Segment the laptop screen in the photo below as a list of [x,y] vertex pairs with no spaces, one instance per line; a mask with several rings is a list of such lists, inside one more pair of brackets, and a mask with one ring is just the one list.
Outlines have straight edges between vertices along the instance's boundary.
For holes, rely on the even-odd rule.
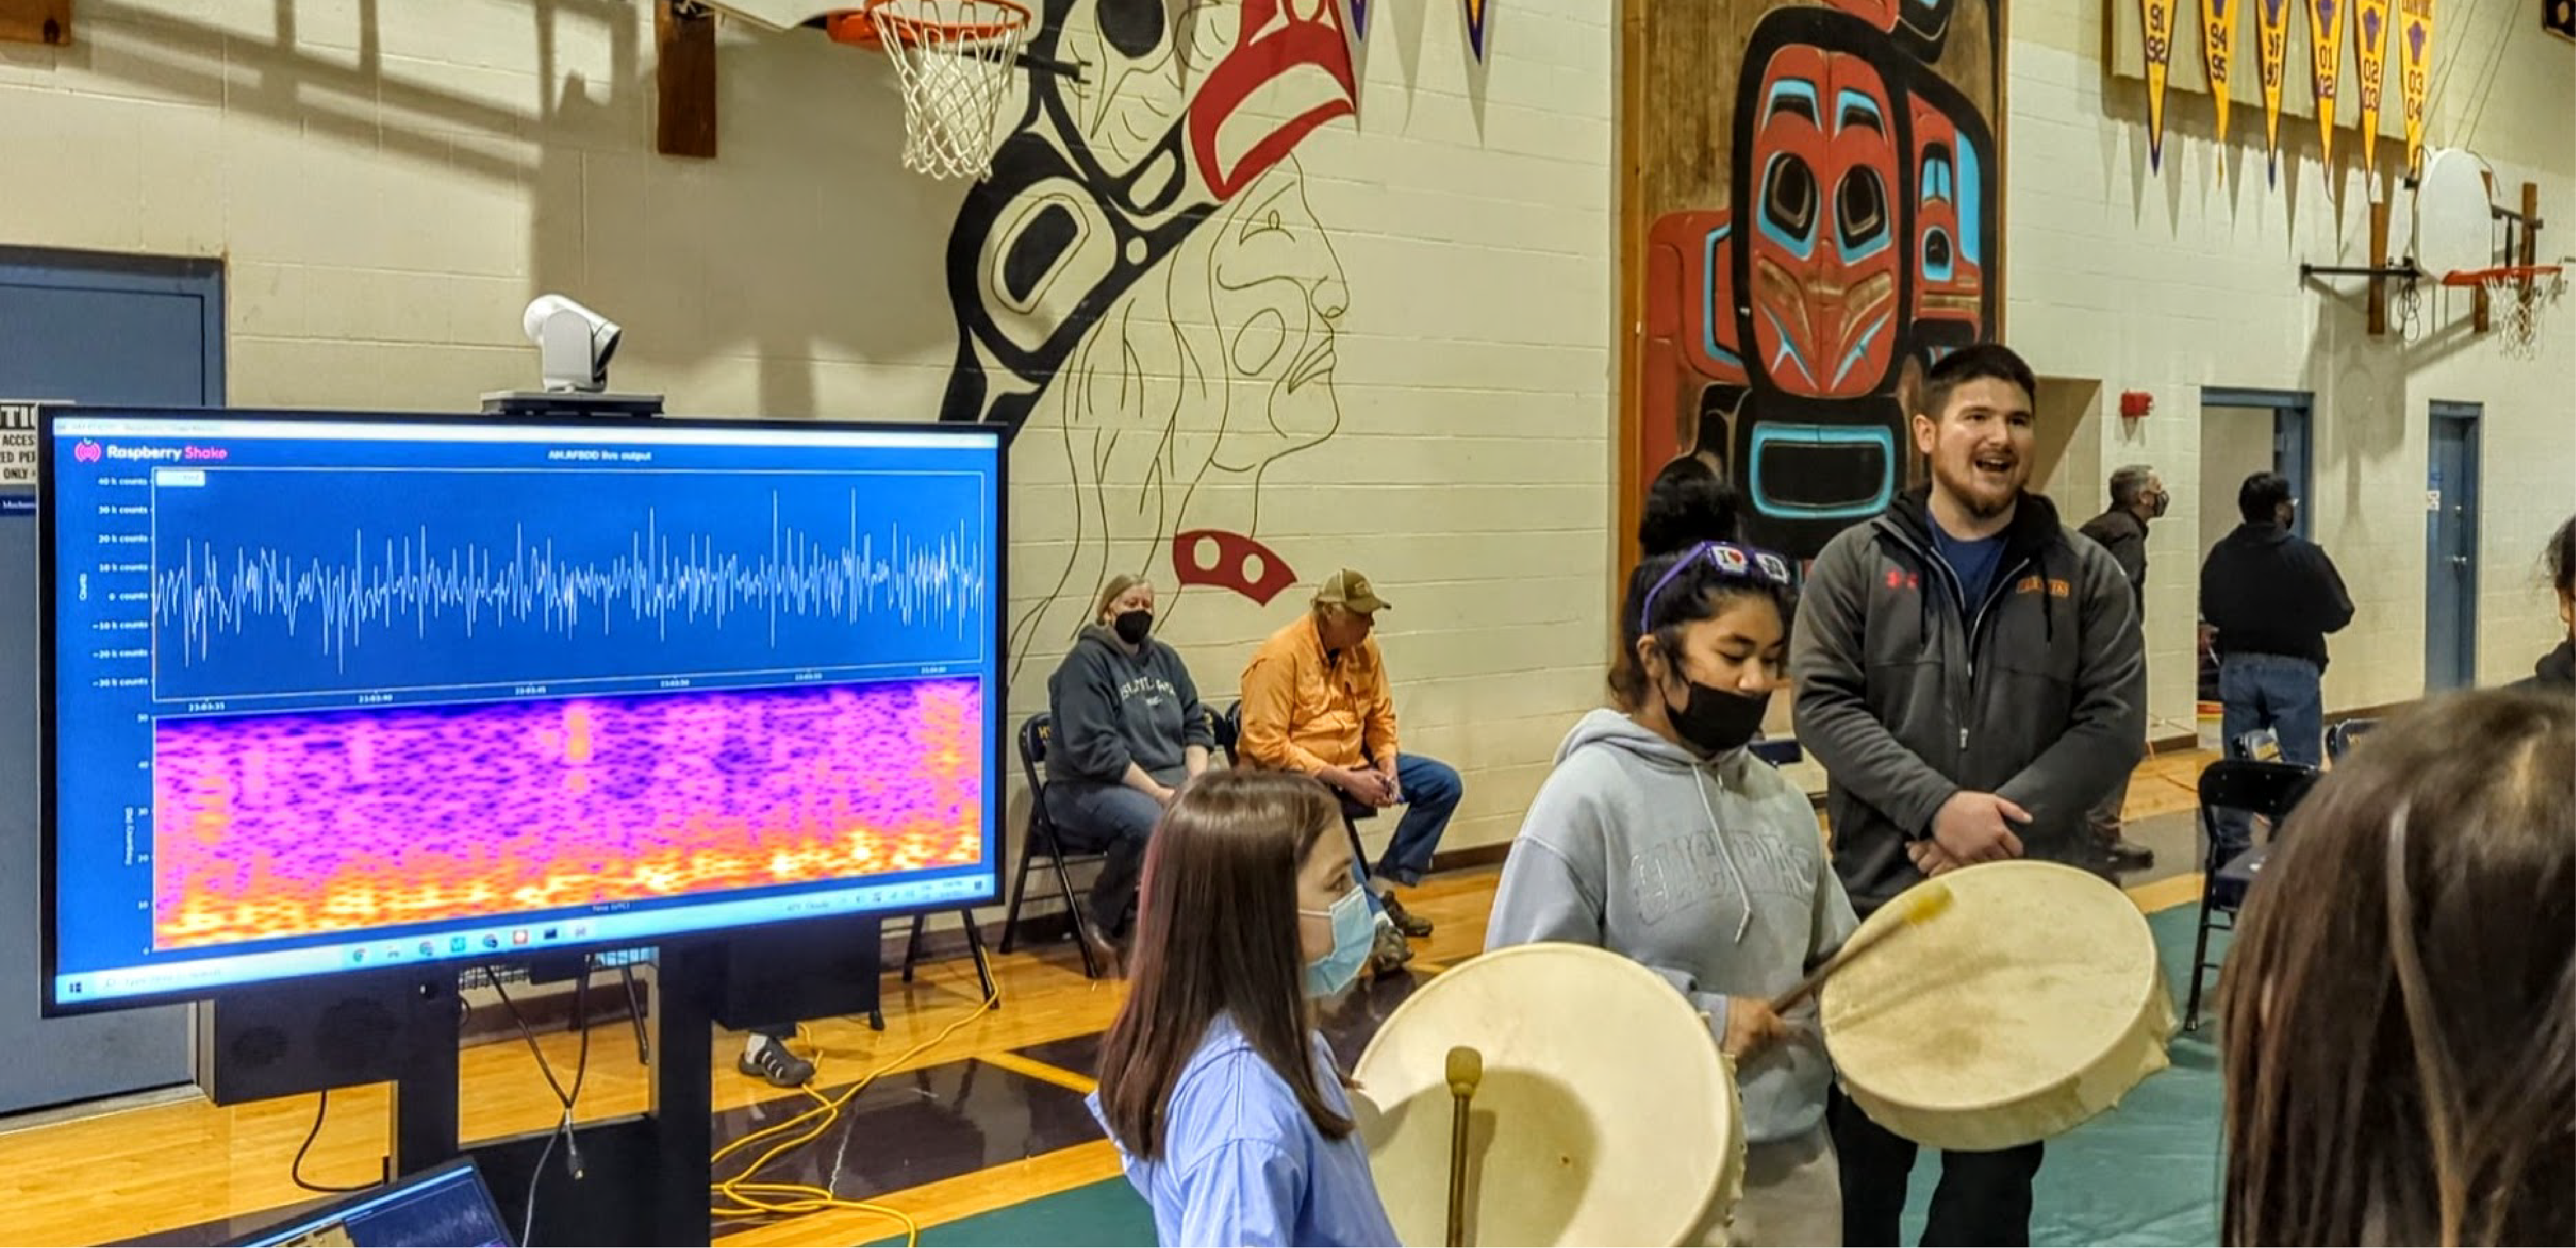
[[349,1248],[428,1248],[432,1246],[469,1246],[473,1248],[509,1248],[513,1241],[474,1162],[470,1158],[453,1161],[348,1200],[340,1201],[237,1243],[258,1246],[345,1246]]

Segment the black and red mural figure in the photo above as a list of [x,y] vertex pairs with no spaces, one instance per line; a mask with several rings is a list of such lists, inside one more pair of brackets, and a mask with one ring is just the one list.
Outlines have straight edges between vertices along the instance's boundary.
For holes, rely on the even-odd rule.
[[1064,637],[1079,623],[1097,586],[1115,572],[1143,573],[1169,587],[1203,586],[1265,604],[1297,577],[1257,535],[1262,472],[1276,460],[1320,444],[1338,429],[1333,343],[1349,297],[1337,254],[1307,201],[1293,151],[1319,128],[1355,113],[1357,84],[1339,0],[1046,0],[1030,51],[1086,66],[1082,81],[1033,72],[1022,113],[998,147],[991,176],[968,191],[948,240],[945,269],[959,336],[941,419],[1045,428],[1073,477],[1072,505],[1047,519],[1064,561],[1015,620],[1010,638],[1015,656],[1035,637]]

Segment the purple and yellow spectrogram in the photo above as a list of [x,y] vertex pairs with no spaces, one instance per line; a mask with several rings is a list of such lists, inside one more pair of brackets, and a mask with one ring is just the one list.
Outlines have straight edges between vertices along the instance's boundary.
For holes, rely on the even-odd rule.
[[234,944],[357,929],[739,891],[977,863],[982,858],[982,691],[974,679],[927,679],[885,683],[584,698],[540,702],[163,720],[156,728],[155,947],[164,949]]

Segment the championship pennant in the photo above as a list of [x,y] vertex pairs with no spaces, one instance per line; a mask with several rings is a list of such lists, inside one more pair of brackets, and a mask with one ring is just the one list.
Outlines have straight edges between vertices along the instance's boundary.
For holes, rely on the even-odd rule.
[[2204,53],[2209,86],[2216,108],[2218,144],[2223,148],[2227,141],[2229,113],[2232,101],[2230,81],[2236,30],[2236,0],[2200,0],[2203,21]]
[[2166,93],[2172,48],[2172,34],[2176,19],[2175,0],[2141,0],[2145,58],[2150,110],[2150,149],[2151,171],[2160,170]]
[[2408,169],[2419,169],[2423,127],[2429,94],[2429,68],[2435,21],[2435,0],[2400,0],[2398,30],[2401,96]]
[[2258,26],[2259,75],[2265,115],[2268,177],[2276,184],[2278,168],[2278,124],[2284,86],[2288,32],[2291,0],[2254,0]]
[[2320,132],[2321,146],[2320,162],[2332,171],[2331,151],[2334,131],[2346,4],[2345,0],[2308,0],[2312,65],[2312,90]]
[[1482,62],[1486,53],[1486,31],[1492,0],[1463,0],[1471,47],[1477,60]]
[[2391,29],[2389,10],[2391,0],[2354,0],[2357,65],[2360,75],[2360,105],[2359,130],[2364,146],[2364,167],[2366,172],[2374,172],[2385,79],[2384,68]]
[[1351,21],[1351,29],[1356,36],[1364,41],[1367,31],[1367,18],[1369,7],[1369,0],[1349,0],[1349,9]]

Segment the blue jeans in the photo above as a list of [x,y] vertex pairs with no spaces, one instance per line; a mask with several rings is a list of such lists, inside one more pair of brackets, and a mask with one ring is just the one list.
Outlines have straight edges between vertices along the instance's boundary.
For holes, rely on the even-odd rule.
[[1104,852],[1108,858],[1094,882],[1091,898],[1094,922],[1115,930],[1135,900],[1145,848],[1164,808],[1149,796],[1126,785],[1067,779],[1048,780],[1043,790],[1048,814],[1068,852]]
[[[2219,668],[2223,749],[2231,751],[2245,733],[2267,728],[2277,733],[2282,761],[2314,768],[2322,761],[2322,721],[2321,667],[2306,659],[2258,653],[2222,655]],[[2240,849],[2250,841],[2247,817],[2240,812],[2221,811],[2217,820],[2223,844]]]
[[1374,874],[1409,887],[1418,885],[1431,866],[1438,844],[1464,792],[1459,776],[1453,767],[1428,757],[1407,753],[1398,755],[1397,779],[1406,808],[1388,847],[1374,868]]

